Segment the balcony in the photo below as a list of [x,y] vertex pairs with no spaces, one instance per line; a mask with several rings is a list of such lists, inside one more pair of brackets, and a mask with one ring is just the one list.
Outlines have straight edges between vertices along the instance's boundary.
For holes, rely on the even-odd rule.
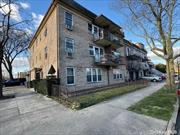
[[95,64],[99,66],[110,66],[114,67],[120,65],[121,64],[125,64],[125,62],[123,61],[121,56],[116,56],[111,54],[107,54],[103,56],[95,56]]
[[149,65],[145,62],[141,62],[140,65],[140,69],[144,70],[148,70],[149,69]]
[[111,32],[116,33],[122,36],[123,37],[124,37],[124,33],[122,29],[119,25],[116,24],[108,18],[103,15],[99,15],[101,16],[97,16],[95,20],[95,24],[97,24],[97,25],[102,27],[103,28],[108,28]]
[[99,35],[98,34],[94,34],[93,39],[93,40],[95,43],[105,47],[106,46],[110,46],[110,44],[112,48],[117,48],[115,49],[122,47],[123,45],[123,40],[122,40],[116,36],[111,33],[106,31],[106,32],[103,30],[102,29]]
[[127,56],[127,58],[133,60],[144,59],[144,56],[139,53],[135,51],[130,51]]
[[136,71],[140,69],[140,65],[136,64],[136,65],[132,63],[128,64],[128,70],[133,71],[131,70],[136,70]]

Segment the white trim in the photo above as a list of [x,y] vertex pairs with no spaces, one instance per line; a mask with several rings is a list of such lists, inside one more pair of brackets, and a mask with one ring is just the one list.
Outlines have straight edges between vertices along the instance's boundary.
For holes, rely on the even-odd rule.
[[[66,67],[66,85],[72,86],[70,85],[75,85],[75,68],[73,67]],[[68,68],[72,68],[73,70],[74,82],[73,84],[68,84],[67,81],[67,76],[68,78],[67,74],[67,70]]]
[[66,25],[66,13],[68,13],[72,15],[72,25],[71,23],[73,29],[74,24],[73,21],[74,23],[73,17],[73,13],[69,11],[65,10],[64,13],[64,23],[66,28],[67,28]]
[[[103,78],[102,80],[102,69],[100,68],[86,68],[86,79],[87,83],[96,83],[102,82]],[[90,69],[91,75],[90,73],[91,79],[91,81],[89,82],[87,80],[87,69]],[[95,69],[96,73],[96,80],[98,81],[93,81],[93,69]],[[98,71],[100,69],[101,80],[99,82],[98,78],[98,74],[99,76]]]
[[[104,48],[96,46],[90,44],[88,45],[94,47],[92,48],[94,55],[90,55],[89,50],[90,50],[88,46],[88,52],[90,56],[95,56],[95,48],[98,48],[98,52],[100,57],[104,56],[105,53]],[[100,55],[100,49],[104,50],[103,51],[103,55]]]
[[65,51],[66,53],[70,53],[71,52],[67,51],[67,44],[66,43],[69,38],[72,42],[73,47],[72,52],[73,55],[75,51],[74,48],[75,42],[73,38],[65,37]]

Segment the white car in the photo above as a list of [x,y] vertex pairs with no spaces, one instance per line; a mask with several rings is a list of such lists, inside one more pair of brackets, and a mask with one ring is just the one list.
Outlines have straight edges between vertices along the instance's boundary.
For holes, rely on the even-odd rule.
[[141,78],[144,79],[149,80],[155,82],[162,81],[162,78],[158,76],[154,75],[150,76],[145,76]]

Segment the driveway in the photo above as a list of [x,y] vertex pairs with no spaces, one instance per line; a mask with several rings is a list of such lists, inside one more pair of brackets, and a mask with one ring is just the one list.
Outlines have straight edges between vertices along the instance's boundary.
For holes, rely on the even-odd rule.
[[128,107],[137,102],[156,91],[164,85],[164,83],[152,83],[151,86],[132,93],[121,96],[84,109],[78,111],[74,111],[65,107],[53,100],[44,96],[35,93],[32,89],[28,89],[23,87],[15,87],[9,88],[4,90],[4,93],[15,93],[16,98],[12,99],[2,100],[0,102],[0,135],[57,135],[55,134],[62,135],[152,135],[157,134],[165,130],[167,123],[166,121],[161,120],[138,114],[126,110]]

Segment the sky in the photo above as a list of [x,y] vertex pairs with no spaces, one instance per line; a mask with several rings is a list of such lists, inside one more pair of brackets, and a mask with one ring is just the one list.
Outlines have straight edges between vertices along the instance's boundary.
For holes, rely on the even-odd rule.
[[[102,14],[104,15],[122,27],[125,34],[125,38],[133,42],[140,42],[144,43],[146,48],[148,52],[148,55],[152,60],[155,64],[162,63],[165,61],[155,55],[150,51],[149,50],[144,41],[144,40],[134,35],[124,27],[126,23],[125,21],[126,19],[117,12],[115,11],[111,8],[112,2],[112,0],[74,0],[89,10],[98,15]],[[33,18],[34,29],[36,30],[44,16],[50,5],[52,0],[20,0],[21,4],[20,4],[23,9]],[[14,71],[13,69],[14,74],[15,74],[20,71],[28,71],[29,69],[28,63],[28,59],[21,56],[14,61]],[[15,19],[19,19],[25,17],[22,15],[23,16],[19,15],[15,16]]]

